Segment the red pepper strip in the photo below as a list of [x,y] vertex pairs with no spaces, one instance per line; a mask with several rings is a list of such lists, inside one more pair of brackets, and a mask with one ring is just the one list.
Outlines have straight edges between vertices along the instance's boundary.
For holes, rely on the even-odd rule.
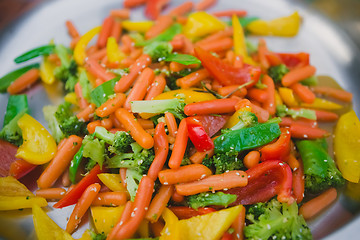
[[232,66],[234,65],[229,64],[214,56],[209,52],[197,46],[194,50],[197,58],[200,59],[205,69],[207,69],[210,74],[224,86],[233,85],[241,85],[251,81],[253,81],[252,83],[246,86],[246,88],[249,88],[256,84],[260,77],[261,71],[260,67],[255,67],[250,65],[244,64],[244,68],[239,68]]
[[17,160],[11,163],[9,171],[9,174],[17,179],[19,179],[26,175],[30,172],[35,169],[37,165],[32,164],[27,162],[27,161],[20,159]]
[[289,130],[285,128],[281,128],[281,134],[277,141],[266,145],[260,149],[261,157],[261,161],[274,160],[280,160],[284,161],[287,156],[289,155],[290,151],[290,145],[291,135]]
[[203,208],[199,208],[196,210],[190,207],[180,206],[174,206],[169,208],[180,220],[183,219],[187,219],[196,216],[197,216],[206,214],[217,211],[213,208],[207,207]]
[[305,188],[304,183],[305,182],[304,173],[303,169],[302,162],[300,162],[300,166],[293,172],[293,181],[292,186],[293,184],[293,192],[294,198],[295,198],[297,203],[299,203],[303,200],[304,196],[304,192]]
[[230,205],[232,206],[241,204],[246,205],[254,204],[258,202],[265,202],[269,200],[276,195],[278,195],[277,199],[281,202],[286,202],[290,204],[294,200],[291,194],[292,184],[292,175],[291,168],[285,163],[281,161],[277,160],[269,160],[259,164],[254,167],[247,170],[246,172],[248,175],[248,184],[244,187],[239,187],[227,190],[223,192],[230,194],[235,194],[238,196],[236,201]]
[[214,148],[214,144],[210,137],[206,132],[200,121],[193,117],[190,117],[186,118],[188,133],[188,135],[191,141],[194,145],[197,151],[202,152],[204,152],[210,150]]
[[65,195],[62,199],[53,206],[55,208],[61,208],[69,206],[77,203],[78,200],[81,196],[87,187],[95,183],[100,183],[100,181],[97,175],[103,172],[100,168],[100,166],[96,165],[80,182],[76,184],[74,188],[73,188],[68,192]]
[[230,116],[222,116],[204,115],[201,115],[193,117],[200,121],[205,130],[210,137],[211,137],[219,131],[226,123],[229,117]]
[[169,0],[148,0],[146,6],[145,11],[145,15],[152,20],[153,20],[157,19],[165,5],[168,4]]

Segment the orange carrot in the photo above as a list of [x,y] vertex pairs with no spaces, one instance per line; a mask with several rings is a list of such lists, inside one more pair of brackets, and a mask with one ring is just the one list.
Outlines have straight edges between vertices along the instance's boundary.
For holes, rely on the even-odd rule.
[[174,187],[172,186],[168,186],[162,185],[153,199],[145,216],[145,218],[151,222],[152,223],[157,222],[168,203],[170,199],[174,192]]
[[151,100],[155,97],[162,93],[164,90],[166,85],[166,81],[164,77],[161,75],[157,76],[156,76],[153,82],[150,87],[149,91],[148,91],[144,100]]
[[87,58],[85,63],[85,67],[87,71],[88,71],[96,77],[100,78],[105,81],[108,81],[116,77],[115,73],[109,72],[93,58]]
[[182,119],[179,125],[179,126],[174,145],[170,159],[168,164],[171,169],[175,169],[180,167],[182,160],[186,150],[188,138],[188,132],[187,128],[186,119]]
[[178,193],[185,196],[197,194],[198,193],[212,191],[228,189],[238,187],[243,187],[247,185],[248,181],[248,177],[245,171],[236,170],[232,171],[217,175],[213,175],[197,181],[186,183],[179,184],[175,186]]
[[235,15],[239,17],[243,17],[247,15],[247,11],[243,10],[225,10],[223,11],[219,11],[211,13],[213,15],[217,17],[233,17],[231,16]]
[[245,207],[242,207],[241,211],[231,226],[234,231],[232,234],[234,240],[244,240],[244,237],[243,230],[245,226],[245,219],[246,211]]
[[294,138],[307,139],[314,139],[321,138],[329,136],[329,133],[325,130],[320,128],[316,128],[310,127],[295,123],[292,123],[290,127],[291,136]]
[[146,39],[150,39],[156,36],[161,33],[172,25],[174,21],[173,17],[169,15],[164,15],[159,17],[158,17],[153,26],[147,31],[145,35]]
[[178,202],[182,202],[184,200],[184,196],[183,196],[179,194],[175,191],[174,190],[172,197],[171,197],[173,201]]
[[338,114],[332,112],[321,110],[315,110],[317,121],[324,122],[331,122],[335,121],[339,118]]
[[236,111],[243,108],[250,108],[252,107],[252,103],[247,99],[242,99],[240,100],[239,100],[235,106]]
[[144,148],[148,149],[153,147],[154,143],[154,141],[151,135],[147,133],[136,119],[133,114],[128,112],[125,108],[120,108],[116,110],[115,115],[118,120],[124,125],[124,127],[130,134],[138,144]]
[[302,164],[301,163],[297,169],[293,171],[292,178],[293,194],[298,204],[303,200],[304,196],[304,188],[305,190],[304,182],[305,178],[304,176]]
[[80,84],[79,82],[75,84],[74,90],[77,97],[77,101],[79,105],[80,108],[82,109],[86,108],[89,104],[87,100],[83,97],[82,89]]
[[81,146],[82,138],[75,135],[71,135],[66,141],[46,168],[42,173],[37,181],[39,188],[43,189],[51,187],[58,178],[64,171],[68,166],[73,158],[73,157],[77,152]]
[[230,99],[218,99],[206,101],[201,102],[193,103],[186,105],[184,109],[184,113],[189,116],[194,115],[201,115],[214,114],[231,113],[235,112],[235,106],[238,102],[240,100],[236,99],[228,98]]
[[88,106],[76,115],[78,119],[86,122],[87,121],[91,118],[92,118],[95,111],[96,106],[94,105],[96,104],[89,104]]
[[294,92],[300,99],[302,101],[310,104],[314,102],[316,97],[314,93],[306,86],[301,84],[302,83],[296,83],[290,86],[290,87]]
[[61,181],[63,186],[65,187],[69,187],[71,185],[71,181],[69,175],[69,169],[66,169],[62,175],[62,177]]
[[191,40],[183,35],[184,46],[182,50],[183,53],[186,54],[193,54],[194,52],[194,45]]
[[101,121],[99,120],[94,121],[89,123],[88,122],[87,129],[90,134],[93,134],[95,131],[96,127],[101,126]]
[[261,107],[257,105],[252,103],[251,105],[252,111],[257,117],[259,122],[261,123],[265,122],[269,119],[270,115],[268,111]]
[[266,89],[250,88],[247,93],[247,97],[248,97],[257,101],[261,103],[262,103],[266,102],[269,96],[268,95],[268,91],[267,93]]
[[235,55],[234,51],[230,50],[228,52],[227,50],[226,57],[226,61],[232,65],[233,65],[235,57]]
[[159,180],[162,184],[167,185],[171,185],[181,183],[189,182],[202,179],[208,176],[212,175],[212,174],[211,170],[204,165],[202,164],[192,164],[190,165],[182,166],[182,167],[175,169],[168,169],[160,171],[158,177],[159,175]]
[[169,147],[169,145],[165,131],[165,125],[162,121],[155,127],[154,141],[155,157],[148,171],[148,176],[154,180],[154,182],[157,178],[159,173],[163,167],[166,161],[168,153]]
[[316,215],[332,204],[336,199],[337,197],[337,192],[335,188],[331,188],[329,189],[318,196],[307,202],[302,205],[299,210],[299,214],[303,216],[305,220],[309,219]]
[[209,43],[210,42],[216,41],[223,38],[232,37],[233,33],[233,29],[232,26],[221,31],[216,32],[201,40],[197,42],[196,41],[196,46],[197,46]]
[[110,33],[110,37],[114,37],[116,41],[116,42],[120,42],[119,41],[122,31],[122,27],[121,22],[116,21],[115,20]]
[[169,15],[174,16],[179,16],[184,15],[189,12],[193,9],[193,5],[195,4],[191,3],[193,2],[187,1],[185,2],[184,2],[180,5],[172,9],[169,13]]
[[138,58],[133,65],[131,65],[129,74],[124,76],[119,80],[115,86],[115,92],[124,92],[128,90],[131,86],[137,77],[141,72],[144,69],[151,64],[151,59],[149,55],[145,54],[144,54]]
[[190,161],[194,164],[201,164],[203,160],[206,156],[211,157],[214,155],[214,149],[210,149],[212,150],[209,150],[205,152],[201,152],[197,151],[192,155],[191,155],[189,159],[190,159]]
[[97,206],[118,206],[123,205],[126,203],[127,199],[127,194],[124,192],[102,192],[100,193],[99,193],[92,203],[92,205]]
[[91,58],[95,60],[99,60],[105,57],[107,53],[106,50],[107,52],[106,48],[104,48],[99,50],[93,51],[95,52],[88,53],[88,57]]
[[236,56],[235,56],[233,65],[235,66],[233,67],[242,68],[243,68],[244,64],[242,56],[238,55]]
[[195,10],[198,11],[203,11],[212,6],[216,4],[217,0],[202,0],[195,5]]
[[182,35],[179,34],[175,36],[170,42],[171,45],[173,49],[173,51],[180,51],[184,46],[184,40]]
[[189,88],[199,83],[203,80],[210,76],[207,70],[205,69],[200,69],[190,74],[176,80],[177,85],[181,86],[181,88]]
[[231,94],[235,96],[241,97],[241,98],[248,94],[248,93],[247,89],[243,87],[239,89],[239,86],[241,85],[228,85],[230,86],[225,86],[220,88],[217,90],[220,95],[223,96],[229,96],[227,95]]
[[145,68],[140,75],[136,81],[133,87],[128,95],[124,104],[124,108],[130,110],[131,108],[131,102],[134,101],[139,100],[143,100],[147,92],[148,87],[150,86],[154,79],[155,75],[152,69],[148,68]]
[[232,38],[228,37],[226,38],[224,38],[218,39],[214,41],[210,41],[205,43],[200,44],[196,44],[205,50],[210,52],[219,52],[228,50],[232,48],[233,46],[233,42]]
[[129,54],[133,51],[135,47],[134,46],[134,42],[130,36],[126,34],[121,37],[122,47],[121,49],[124,53]]
[[263,108],[268,111],[270,115],[274,115],[276,113],[275,94],[275,87],[273,79],[267,75],[265,75],[262,80],[263,81],[261,82],[267,86],[266,91],[268,94],[268,96],[265,102],[263,102]]
[[140,181],[136,196],[133,205],[133,209],[130,219],[124,223],[114,235],[109,235],[107,239],[127,239],[131,237],[136,231],[141,222],[144,218],[148,207],[150,203],[153,192],[154,182],[150,177],[144,176]]
[[112,229],[108,235],[107,239],[112,240],[110,239],[115,239],[115,236],[119,230],[130,218],[133,207],[133,202],[129,201],[126,202],[126,203],[123,211],[120,218],[117,223]]
[[156,237],[160,237],[161,235],[161,233],[165,225],[163,221],[159,220],[159,221],[152,223],[150,223],[150,227],[152,234]]
[[108,116],[113,113],[124,104],[126,97],[126,95],[122,93],[117,93],[115,96],[115,97],[109,99],[99,107],[97,108],[95,112],[97,116],[101,117],[105,117]]
[[260,152],[258,151],[251,151],[247,154],[246,155],[243,160],[245,167],[249,169],[250,168],[254,167],[255,166],[259,163],[260,159]]
[[125,188],[127,187],[126,180],[126,175],[127,169],[125,168],[121,168],[119,169],[119,173],[121,180],[121,182]]
[[107,118],[103,119],[102,119],[100,123],[101,123],[101,126],[108,130],[112,129],[113,125],[113,123],[111,119]]
[[106,47],[107,40],[110,35],[112,27],[114,23],[114,19],[111,17],[106,17],[103,22],[100,33],[99,34],[97,41],[97,45],[99,49]]
[[66,191],[65,189],[61,188],[49,188],[45,189],[38,189],[36,192],[36,196],[37,196],[52,200],[58,200],[62,198],[65,195]]
[[144,4],[148,1],[146,0],[124,0],[123,2],[123,6],[126,8],[133,8]]
[[292,170],[295,171],[300,167],[300,163],[298,159],[295,157],[293,153],[290,153],[286,160],[286,161]]
[[73,50],[77,44],[81,37],[79,36],[80,37],[73,38],[70,43],[69,45],[70,49],[72,49]]
[[65,22],[69,35],[73,38],[78,38],[80,35],[78,31],[74,25],[72,21],[68,20]]
[[313,89],[315,93],[317,93],[321,94],[325,96],[329,96],[342,101],[347,102],[351,102],[352,100],[352,93],[349,92],[344,90],[325,86],[314,86]]
[[258,53],[260,62],[262,69],[267,69],[271,66],[270,65],[266,57],[266,54],[268,51],[266,43],[264,39],[260,39],[258,45]]
[[40,74],[39,70],[34,68],[35,69],[30,69],[30,70],[23,74],[10,84],[11,85],[7,88],[7,92],[12,95],[16,94],[21,92],[37,81],[39,78]]
[[129,19],[130,17],[130,10],[125,8],[123,9],[114,9],[110,11],[110,16],[113,17],[121,19]]
[[143,52],[141,48],[137,48],[133,50],[132,50],[129,56],[131,56],[129,57],[135,60],[139,58],[142,54]]
[[286,87],[289,86],[290,86],[306,78],[310,77],[314,75],[316,71],[316,69],[314,66],[308,65],[303,67],[292,69],[291,71],[284,75],[284,76],[282,79],[282,85]]
[[303,118],[293,119],[289,117],[282,117],[281,120],[280,124],[279,122],[280,127],[289,127],[294,123],[301,124],[310,127],[317,127],[317,121]]
[[177,124],[175,118],[173,114],[169,112],[166,112],[165,115],[165,122],[167,126],[169,133],[170,136],[175,137],[176,137],[177,131]]
[[97,195],[100,190],[101,186],[97,183],[94,183],[86,188],[86,189],[78,201],[73,210],[67,224],[66,229],[67,232],[72,233],[78,226],[81,221],[81,219],[84,215]]
[[152,129],[154,128],[154,124],[153,121],[152,121],[148,119],[142,119],[141,118],[137,119],[137,120],[144,129]]

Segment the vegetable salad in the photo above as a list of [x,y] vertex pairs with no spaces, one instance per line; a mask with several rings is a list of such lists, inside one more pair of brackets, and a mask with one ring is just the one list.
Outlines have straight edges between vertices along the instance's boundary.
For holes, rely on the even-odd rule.
[[[352,93],[318,83],[315,66],[311,65],[310,56],[307,52],[289,53],[272,51],[262,36],[293,37],[300,31],[301,18],[298,12],[270,20],[264,20],[259,16],[249,16],[246,10],[205,11],[218,1],[202,0],[196,3],[186,2],[174,7],[169,0],[124,0],[123,6],[112,10],[96,28],[78,30],[75,22],[68,20],[65,25],[72,40],[68,47],[55,40],[30,50],[13,60],[22,67],[0,78],[0,91],[9,95],[3,126],[0,132],[0,149],[3,156],[0,168],[0,211],[31,208],[37,239],[73,239],[72,235],[84,221],[90,221],[89,228],[82,234],[82,239],[313,239],[306,221],[315,217],[334,202],[345,185],[359,183],[360,171],[356,151],[360,146],[360,123],[353,109],[344,114],[342,109],[352,102]],[[32,115],[25,92],[40,81],[45,86],[60,86],[63,96],[62,104],[44,106],[43,112],[47,125],[43,126]],[[65,229],[60,228],[43,210],[51,201],[55,209],[73,206]],[[35,171],[37,190],[31,192],[21,182],[23,177]],[[147,21],[134,21],[130,19],[131,8],[143,7]],[[323,123],[336,124],[334,144],[335,156],[331,152],[328,141],[332,134]],[[260,36],[257,42],[251,42],[246,38],[250,35]],[[26,64],[35,58],[39,63]],[[169,4],[170,10],[164,10]]]

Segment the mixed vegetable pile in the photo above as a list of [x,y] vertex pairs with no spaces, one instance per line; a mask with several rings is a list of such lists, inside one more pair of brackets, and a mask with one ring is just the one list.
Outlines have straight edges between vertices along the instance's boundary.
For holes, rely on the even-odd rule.
[[[80,35],[71,21],[67,21],[66,25],[72,40],[69,47],[53,42],[33,49],[16,58],[18,64],[40,57],[42,62],[24,66],[0,78],[0,91],[9,95],[3,127],[0,133],[1,166],[0,171],[0,211],[32,208],[35,229],[38,239],[70,239],[89,210],[91,223],[81,239],[273,239],[313,239],[305,220],[312,218],[336,200],[338,191],[348,182],[359,183],[360,167],[356,152],[360,145],[360,123],[353,110],[341,115],[341,110],[352,102],[352,94],[341,89],[319,85],[308,53],[280,53],[271,51],[262,37],[255,46],[245,36],[252,35],[291,37],[296,35],[301,25],[301,18],[298,13],[268,21],[248,16],[246,11],[235,10],[208,12],[203,11],[217,1],[203,0],[197,3],[185,2],[167,11],[163,11],[169,0],[124,0],[124,8],[112,10],[101,25]],[[48,125],[44,127],[32,116],[25,91],[40,79],[46,90],[60,85],[64,96],[62,104],[45,106],[42,110]],[[56,225],[42,208],[54,201],[53,209],[75,205],[64,230]],[[145,4],[145,16],[152,20],[138,22],[129,20],[130,9]],[[34,194],[21,183],[23,176],[36,171],[40,172],[35,180],[38,187]],[[334,143],[336,163],[328,145],[331,132],[319,126],[324,122],[336,123]]]

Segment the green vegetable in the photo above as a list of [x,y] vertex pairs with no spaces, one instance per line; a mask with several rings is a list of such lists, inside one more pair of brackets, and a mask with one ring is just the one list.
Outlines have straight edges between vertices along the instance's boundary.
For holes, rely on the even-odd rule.
[[299,82],[302,84],[308,86],[314,86],[318,85],[318,80],[316,76],[312,76],[310,77],[305,79]]
[[155,37],[149,40],[136,42],[135,46],[145,46],[150,44],[154,42],[166,42],[171,41],[174,37],[176,35],[181,33],[182,31],[182,25],[177,23],[170,27],[162,33]]
[[197,58],[191,55],[183,54],[170,54],[165,57],[164,61],[171,61],[180,63],[185,65],[196,64],[201,64],[201,61]]
[[36,64],[32,64],[18,69],[11,72],[0,78],[0,92],[2,93],[6,92],[11,83],[19,77],[31,69],[35,68],[39,68],[40,66],[37,62]]
[[[258,17],[250,16],[248,17],[239,17],[238,19],[242,27],[244,28],[252,22],[259,19]],[[232,25],[232,21],[229,21],[228,23],[231,27]]]
[[23,144],[22,132],[17,123],[20,118],[27,112],[27,109],[24,109],[16,115],[8,124],[4,126],[2,130],[0,132],[0,138],[13,144],[17,146],[19,146]]
[[22,110],[26,110],[26,113],[28,113],[29,106],[28,105],[27,95],[10,95],[8,100],[6,112],[4,118],[4,120],[3,127],[9,123],[18,113],[24,111]]
[[303,162],[305,179],[305,190],[312,193],[318,193],[327,189],[331,187],[340,187],[344,185],[345,181],[340,171],[338,170],[334,161],[328,153],[327,145],[325,139],[321,140],[302,140],[296,142],[296,146],[301,156]]
[[121,77],[117,77],[104,83],[97,87],[93,90],[91,91],[90,96],[91,102],[92,102],[98,107],[100,106],[108,100],[109,96],[113,95],[115,92],[114,93],[114,88],[116,83],[120,78]]
[[240,152],[244,150],[247,150],[262,146],[272,141],[276,138],[280,136],[281,132],[278,123],[262,123],[264,124],[259,124],[252,127],[235,130],[221,135],[214,140],[215,149],[215,153],[224,152],[235,151]]
[[244,234],[246,239],[285,239],[300,240],[313,239],[311,233],[311,232],[302,216],[298,214],[298,207],[295,201],[291,206],[286,203],[281,203],[274,199],[267,203],[258,203],[250,207],[247,213],[246,217],[249,222],[244,229]]
[[275,66],[269,68],[268,71],[268,75],[272,78],[275,83],[281,83],[283,76],[289,72],[289,70],[286,65],[282,64]]
[[294,119],[299,118],[299,117],[306,118],[312,120],[317,120],[316,113],[314,110],[306,109],[302,109],[302,108],[298,110],[289,109],[284,105],[277,105],[276,108],[276,112],[277,116],[282,117],[289,115]]
[[14,59],[15,63],[21,63],[29,60],[39,56],[48,55],[54,52],[55,45],[51,44],[48,45],[46,45],[35,48],[19,56]]
[[94,133],[96,137],[104,141],[108,144],[109,144],[108,150],[112,153],[120,154],[128,152],[130,149],[130,144],[134,142],[133,138],[130,135],[130,134],[124,131],[119,131],[114,134],[109,132],[105,128],[101,127],[96,127],[95,131]]
[[212,206],[210,205],[218,206],[222,206],[226,207],[237,199],[237,195],[233,194],[226,194],[222,192],[210,193],[212,192],[206,192],[194,195],[193,195],[186,198],[186,201],[190,207],[196,209],[196,210],[201,207]]
[[83,157],[83,154],[84,146],[82,143],[82,145],[78,151],[74,156],[71,162],[69,169],[69,177],[72,183],[75,184],[76,182],[76,174],[78,170],[80,164]]
[[258,124],[258,119],[255,114],[249,111],[242,111],[238,117],[239,118],[239,122],[230,129],[232,130],[236,130],[248,127],[253,126],[257,124]]
[[83,96],[86,100],[90,100],[90,94],[93,89],[93,88],[89,80],[88,79],[85,71],[82,71],[79,76],[79,83],[81,87]]
[[77,72],[77,67],[78,67],[75,61],[74,60],[70,58],[69,53],[71,52],[69,49],[62,45],[56,45],[55,49],[55,53],[57,54],[61,61],[61,66],[55,68],[54,73],[55,77],[59,80],[63,82],[65,85],[65,90],[66,90],[73,93],[75,85],[78,81]]
[[153,42],[150,44],[145,46],[143,50],[143,52],[151,56],[152,60],[156,62],[159,62],[164,60],[172,51],[172,46],[170,43],[166,42]]
[[244,166],[243,162],[239,159],[238,158],[239,153],[234,151],[228,151],[230,152],[218,153],[214,155],[214,156],[210,158],[206,157],[203,161],[202,164],[208,167],[209,168],[214,170],[215,174],[220,174],[224,173],[228,171],[239,170],[243,168]]
[[127,169],[126,174],[126,181],[127,185],[126,185],[128,193],[129,193],[131,201],[134,201],[138,187],[138,186],[143,175],[137,171],[133,169]]
[[97,139],[98,138],[94,139],[92,136],[86,135],[82,143],[83,145],[83,157],[86,157],[91,159],[100,165],[101,168],[105,159],[105,141]]
[[176,117],[182,120],[185,116],[183,112],[183,111],[185,104],[181,99],[177,99],[175,98],[173,99],[162,100],[140,101],[132,101],[131,104],[131,111],[134,113],[146,113],[161,114],[167,112],[171,112]]

